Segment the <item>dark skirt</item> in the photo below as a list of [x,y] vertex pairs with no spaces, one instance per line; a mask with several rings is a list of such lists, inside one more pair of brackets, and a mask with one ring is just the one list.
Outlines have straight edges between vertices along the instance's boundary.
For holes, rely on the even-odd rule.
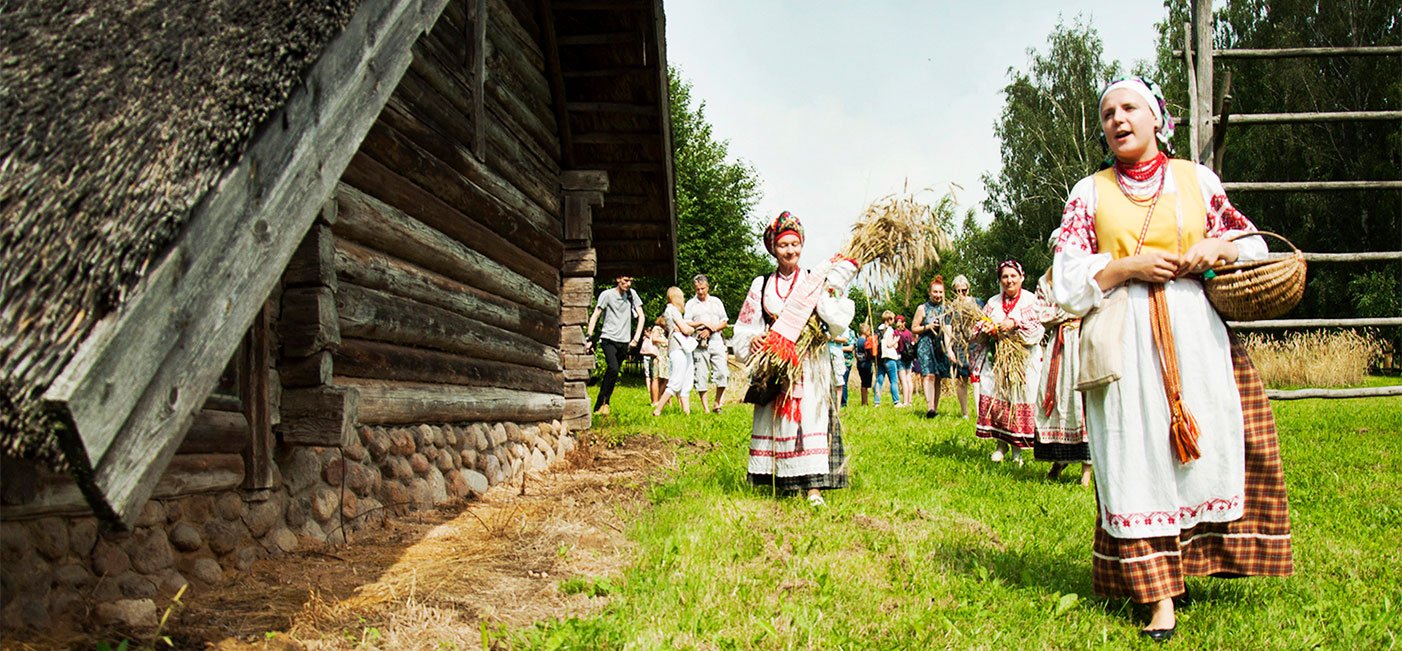
[[1038,440],[1034,442],[1034,459],[1038,461],[1069,463],[1077,462],[1090,463],[1089,447],[1087,442],[1075,443],[1051,443]]
[[918,340],[917,347],[917,356],[922,374],[933,375],[940,378],[950,378],[952,365],[942,346],[937,346],[933,336],[921,335]]

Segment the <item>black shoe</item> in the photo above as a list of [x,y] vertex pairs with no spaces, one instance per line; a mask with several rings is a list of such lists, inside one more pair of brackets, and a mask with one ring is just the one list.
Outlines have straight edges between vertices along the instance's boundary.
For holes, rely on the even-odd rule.
[[1176,630],[1176,626],[1165,629],[1142,629],[1140,633],[1142,637],[1146,637],[1156,642],[1161,643],[1171,640]]
[[937,412],[934,410],[928,410],[925,414],[925,418],[929,419],[933,419],[937,416]]

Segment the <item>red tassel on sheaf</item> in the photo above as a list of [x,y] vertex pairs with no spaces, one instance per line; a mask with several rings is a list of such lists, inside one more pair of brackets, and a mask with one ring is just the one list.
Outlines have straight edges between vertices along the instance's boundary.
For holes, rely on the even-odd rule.
[[792,367],[797,367],[799,364],[799,360],[795,342],[790,340],[771,329],[767,334],[762,348],[769,351]]
[[786,393],[778,398],[775,402],[775,417],[784,419],[801,424],[801,397],[793,396]]

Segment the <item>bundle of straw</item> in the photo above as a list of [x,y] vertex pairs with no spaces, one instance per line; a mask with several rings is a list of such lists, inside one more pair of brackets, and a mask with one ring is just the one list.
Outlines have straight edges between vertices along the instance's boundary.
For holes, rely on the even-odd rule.
[[[1011,402],[1026,385],[1026,362],[1031,351],[1012,335],[1002,339],[991,336],[990,346],[994,361],[993,368],[996,395]],[[993,327],[998,325],[980,309],[972,298],[964,297],[953,301],[953,313],[951,329],[954,337],[952,344],[956,351],[962,351],[967,360],[971,348],[974,330],[981,322]]]
[[[938,249],[947,247],[948,239],[938,226],[934,210],[911,194],[891,194],[874,202],[866,209],[853,227],[851,235],[838,257],[853,260],[872,286],[894,286],[903,289],[908,296],[926,269],[939,261]],[[822,351],[828,342],[828,335],[815,313],[809,317],[790,354],[786,354],[783,342],[776,342],[772,331],[764,346],[751,359],[748,365],[753,383],[777,381],[789,387],[801,377],[801,364],[795,362]],[[946,196],[941,202],[942,208],[953,200]]]

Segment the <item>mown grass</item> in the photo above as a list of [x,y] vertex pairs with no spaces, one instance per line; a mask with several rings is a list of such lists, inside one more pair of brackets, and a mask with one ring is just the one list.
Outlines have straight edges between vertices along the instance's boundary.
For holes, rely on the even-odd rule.
[[[923,648],[1105,648],[1148,647],[1136,634],[1144,615],[1127,602],[1094,597],[1090,582],[1090,544],[1095,507],[1093,493],[1069,481],[1054,483],[1045,479],[1046,464],[994,465],[987,458],[992,444],[974,439],[971,422],[945,416],[926,422],[912,409],[848,407],[843,414],[852,470],[852,488],[830,494],[828,510],[814,513],[800,500],[749,487],[743,475],[750,409],[738,405],[719,415],[681,415],[674,407],[657,420],[647,414],[646,396],[638,386],[624,386],[614,395],[614,416],[596,429],[604,438],[649,433],[716,443],[707,453],[682,450],[676,472],[650,492],[653,505],[628,531],[640,546],[636,564],[608,588],[609,605],[594,618],[549,622],[507,633],[515,646],[525,648],[910,649]],[[1385,648],[1398,646],[1402,628],[1402,572],[1397,565],[1402,520],[1402,399],[1276,403],[1293,520],[1297,575],[1289,579],[1188,580],[1194,601],[1179,610],[1179,648]]]

